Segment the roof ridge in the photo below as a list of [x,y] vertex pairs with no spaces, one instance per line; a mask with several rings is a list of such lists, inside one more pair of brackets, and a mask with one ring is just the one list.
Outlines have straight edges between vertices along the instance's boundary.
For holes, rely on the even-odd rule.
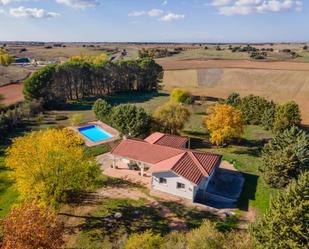
[[[172,171],[173,169],[178,162],[185,156],[186,152],[184,151],[181,156],[175,163],[171,169]],[[175,156],[175,157],[180,155],[181,153]]]
[[155,144],[167,135],[165,133],[157,132],[155,133],[159,133],[163,135],[161,136],[156,140],[152,143]]
[[205,169],[201,164],[198,159],[197,159],[192,151],[188,151],[188,153],[192,160],[195,162],[199,169],[202,173],[204,175],[210,176],[209,175]]

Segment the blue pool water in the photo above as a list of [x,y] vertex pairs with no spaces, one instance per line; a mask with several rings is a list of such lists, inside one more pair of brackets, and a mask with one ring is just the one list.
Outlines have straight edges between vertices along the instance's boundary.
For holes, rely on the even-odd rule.
[[113,136],[101,128],[97,126],[93,125],[89,125],[91,126],[82,127],[78,129],[81,134],[85,136],[89,139],[94,142],[96,142],[107,139],[112,138]]

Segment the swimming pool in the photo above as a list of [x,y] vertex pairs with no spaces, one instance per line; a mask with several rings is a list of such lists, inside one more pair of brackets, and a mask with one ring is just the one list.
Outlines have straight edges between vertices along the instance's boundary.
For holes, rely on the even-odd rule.
[[89,139],[93,142],[96,142],[108,139],[113,137],[113,136],[101,128],[95,125],[91,125],[83,127],[82,127],[77,130],[83,135]]

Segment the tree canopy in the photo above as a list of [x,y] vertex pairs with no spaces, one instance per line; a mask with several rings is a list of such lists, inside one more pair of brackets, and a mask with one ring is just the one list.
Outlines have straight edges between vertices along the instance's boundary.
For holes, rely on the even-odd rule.
[[57,104],[62,104],[69,100],[79,99],[87,97],[100,96],[120,92],[131,91],[149,91],[158,90],[161,81],[163,77],[163,68],[151,59],[132,60],[118,61],[114,62],[103,60],[98,63],[91,60],[89,61],[82,58],[76,58],[58,65],[50,65],[38,70],[34,73],[25,81],[24,90],[24,95],[27,100],[40,100],[44,103],[45,107],[53,107]]
[[293,101],[292,101],[285,104],[281,105],[278,106],[275,114],[273,126],[273,130],[276,132],[281,132],[292,127],[292,126],[296,126],[300,125],[301,121],[301,114],[299,108],[299,106]]
[[0,65],[4,66],[8,66],[13,62],[13,58],[5,49],[1,48],[0,49]]
[[110,115],[112,110],[112,106],[108,104],[105,100],[101,99],[97,99],[94,104],[92,109],[95,114],[96,118],[102,121],[103,122],[108,123],[110,122],[109,115]]
[[109,123],[124,134],[132,136],[138,136],[143,135],[148,133],[150,127],[150,123],[151,119],[150,117],[142,107],[138,107],[134,105],[128,104],[120,104],[122,105],[115,106],[112,110],[111,114],[109,115],[110,121]]
[[206,127],[210,133],[210,141],[217,145],[221,145],[225,142],[227,142],[234,138],[238,138],[242,135],[244,127],[244,123],[241,111],[234,107],[230,105],[226,104],[218,104],[210,108],[210,114],[205,117],[204,122]]
[[175,101],[176,103],[191,104],[192,100],[192,96],[191,93],[183,89],[179,88],[175,88],[172,92],[170,97],[172,101]]
[[64,244],[63,237],[64,228],[62,224],[57,221],[55,213],[50,209],[35,202],[25,202],[16,207],[13,207],[9,214],[5,218],[2,223],[3,227],[3,244],[1,248],[6,249],[36,249],[40,248],[49,249],[59,249]]
[[298,249],[307,248],[309,241],[308,237],[309,211],[309,172],[305,172],[296,183],[295,181],[271,200],[269,209],[266,214],[257,220],[253,225],[251,229],[253,237],[255,241],[256,248],[267,249],[278,249],[285,248]]
[[308,134],[304,131],[296,127],[292,127],[292,128],[281,133],[279,133],[265,145],[262,154],[262,163],[259,169],[262,173],[264,180],[269,184],[274,187],[280,188],[284,187],[288,184],[294,179],[298,177],[304,171],[308,170],[309,162],[309,138]]
[[169,102],[161,106],[156,109],[153,115],[155,122],[157,122],[160,128],[164,131],[173,134],[177,134],[184,127],[185,123],[189,120],[190,114],[189,110],[187,108],[180,104],[172,102]]
[[55,205],[60,202],[65,201],[68,193],[73,191],[86,190],[93,185],[96,178],[100,175],[100,171],[94,160],[85,155],[81,138],[71,131],[67,129],[49,129],[43,131],[33,132],[29,133],[22,137],[15,138],[11,146],[7,149],[5,162],[7,167],[13,169],[11,176],[16,182],[16,186],[20,194],[23,199],[36,199],[43,203],[51,204]]

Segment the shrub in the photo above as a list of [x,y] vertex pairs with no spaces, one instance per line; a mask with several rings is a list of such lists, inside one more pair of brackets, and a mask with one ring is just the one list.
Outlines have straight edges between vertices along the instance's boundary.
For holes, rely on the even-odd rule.
[[69,119],[68,118],[68,117],[64,115],[56,115],[54,119],[57,121],[61,121]]
[[232,106],[225,104],[218,104],[210,108],[210,114],[206,116],[204,122],[206,127],[210,133],[210,141],[217,145],[221,145],[225,142],[231,141],[231,139],[238,138],[242,135],[244,127],[244,123],[241,111]]
[[81,124],[84,120],[85,118],[83,114],[74,114],[70,117],[70,121],[71,125],[75,126]]
[[57,222],[56,216],[53,211],[35,202],[25,202],[13,208],[3,221],[3,233],[4,235],[2,249],[35,249],[39,248],[50,249],[56,249],[61,248],[64,243],[63,238],[64,227],[61,223]]
[[169,102],[161,106],[156,109],[153,115],[154,120],[160,127],[163,131],[168,132],[172,134],[177,134],[184,127],[185,123],[189,120],[190,114],[189,110],[185,107],[180,104],[178,104],[173,102]]
[[163,245],[162,245],[160,249],[177,249],[175,248],[180,249],[187,249],[187,240],[186,235],[185,233],[177,232],[173,232],[165,236]]
[[305,172],[296,183],[295,180],[287,189],[281,192],[270,201],[270,207],[266,214],[259,218],[251,227],[251,232],[254,239],[256,248],[266,249],[297,248],[307,248],[309,242],[308,235],[308,226],[309,218],[308,214],[309,206],[308,198],[309,182],[309,172]]
[[187,234],[188,245],[187,249],[213,249],[222,248],[223,244],[224,238],[223,234],[221,233],[216,229],[214,224],[207,220],[204,220],[204,221],[200,227],[192,230]]
[[5,162],[6,166],[12,169],[11,176],[16,182],[16,187],[20,194],[22,199],[28,199],[30,198],[37,199],[41,202],[55,205],[62,201],[66,201],[67,193],[74,191],[87,190],[92,186],[100,174],[100,170],[92,159],[85,155],[83,146],[83,142],[80,137],[76,136],[74,132],[67,129],[49,129],[42,131],[29,133],[22,137],[15,138],[11,146],[7,149]]
[[127,249],[137,249],[135,248],[144,249],[156,249],[160,248],[163,243],[163,239],[160,235],[156,234],[154,234],[150,231],[148,230],[141,234],[132,234],[129,238],[124,248]]
[[170,97],[172,101],[175,101],[177,103],[191,104],[192,102],[192,94],[187,91],[183,89],[179,88],[175,88],[172,92]]
[[27,117],[32,117],[36,115],[37,114],[41,113],[43,110],[42,102],[39,100],[30,100],[32,101],[27,101],[22,104],[21,107],[23,112],[26,118]]
[[235,107],[239,107],[239,106],[241,102],[241,98],[239,93],[233,92],[235,93],[231,93],[226,100],[225,103],[231,105]]
[[308,170],[309,160],[309,136],[303,131],[296,127],[292,127],[291,129],[278,134],[264,146],[262,153],[262,163],[259,169],[262,173],[264,180],[269,184],[274,187],[280,188],[284,187],[288,184],[294,179],[298,177],[304,171]]
[[299,108],[299,106],[293,101],[292,101],[282,105],[281,105],[277,107],[274,119],[273,126],[273,130],[276,132],[281,132],[285,130],[286,129],[290,129],[291,127],[300,125],[301,121],[301,114]]

